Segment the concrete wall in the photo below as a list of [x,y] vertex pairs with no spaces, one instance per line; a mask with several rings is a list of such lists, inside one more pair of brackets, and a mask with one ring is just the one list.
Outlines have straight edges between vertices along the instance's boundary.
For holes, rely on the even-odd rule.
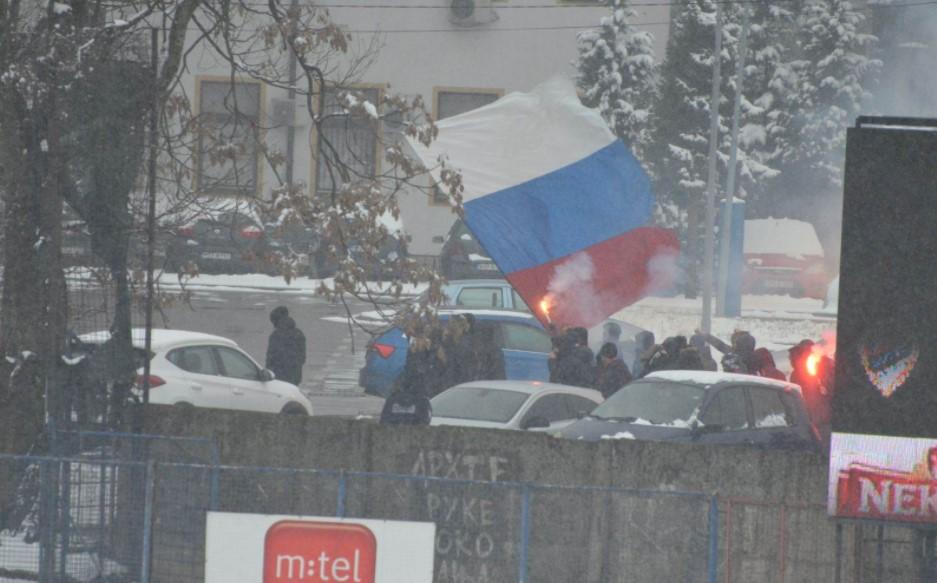
[[[651,443],[621,440],[595,444],[561,440],[541,434],[454,428],[387,428],[369,422],[324,418],[296,418],[200,410],[183,411],[153,406],[147,416],[146,433],[211,437],[220,444],[222,464],[376,472],[495,482],[521,481],[560,486],[611,486],[653,491],[651,496],[562,489],[534,489],[531,508],[530,581],[706,581],[709,497],[685,498],[666,493],[685,491],[720,495],[719,581],[779,581],[777,573],[783,564],[787,581],[832,580],[835,554],[835,527],[825,516],[827,459],[814,455],[753,449]],[[370,477],[348,481],[346,509],[348,516],[436,521],[438,527],[436,582],[517,581],[519,555],[521,490],[514,486],[458,485]],[[227,470],[221,473],[220,510],[247,512],[333,514],[336,507],[337,482],[332,478]],[[845,530],[843,568],[851,572],[864,542],[852,528]]]

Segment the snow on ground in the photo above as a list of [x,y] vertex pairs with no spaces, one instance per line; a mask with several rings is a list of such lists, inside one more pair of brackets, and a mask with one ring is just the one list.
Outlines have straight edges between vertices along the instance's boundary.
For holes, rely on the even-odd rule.
[[[7,531],[2,531],[0,535],[0,557],[2,557],[2,568],[10,572],[21,573],[38,573],[39,565],[39,542],[27,543],[24,539],[24,534],[12,535]],[[118,563],[106,558],[102,560],[94,553],[84,552],[68,553],[67,562],[67,570],[71,580],[85,582],[97,581],[110,576],[126,574],[127,569]],[[0,583],[17,582],[25,580],[13,578],[0,577]]]
[[[819,341],[824,331],[835,330],[836,324],[835,319],[819,314],[823,301],[806,298],[796,299],[787,296],[747,295],[742,298],[742,315],[738,318],[712,317],[712,333],[727,342],[734,329],[746,330],[754,336],[759,346],[766,347],[773,352],[785,350],[805,338]],[[672,298],[649,297],[617,313],[616,317],[653,332],[659,342],[668,336],[677,335],[691,336],[700,325],[702,311],[700,299],[689,299],[679,296]],[[779,367],[785,363],[778,362]]]
[[[284,293],[293,293],[302,295],[313,294],[323,283],[330,288],[335,283],[332,278],[314,279],[304,277],[294,278],[288,284],[282,276],[272,276],[261,274],[201,274],[196,277],[187,280],[184,285],[185,289],[196,291],[274,291]],[[97,285],[86,270],[81,268],[69,269],[67,277],[71,286],[76,287]],[[183,286],[175,273],[163,272],[158,279],[158,285],[165,290],[180,290]],[[368,290],[377,295],[388,294],[392,284],[379,282],[368,282]],[[404,285],[403,290],[404,297],[418,295],[426,289],[426,285]]]

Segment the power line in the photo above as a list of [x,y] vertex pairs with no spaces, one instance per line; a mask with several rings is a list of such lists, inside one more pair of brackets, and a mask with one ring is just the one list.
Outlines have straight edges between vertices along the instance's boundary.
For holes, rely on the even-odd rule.
[[[433,5],[417,4],[411,5],[389,4],[315,4],[315,8],[366,9],[392,9],[396,10],[427,9],[450,10],[450,5]],[[588,8],[607,9],[609,5],[602,3],[564,3],[550,4],[514,5],[495,5],[490,8],[494,10],[555,9]],[[858,10],[870,10],[880,8],[894,8],[911,7],[937,4],[937,0],[924,0],[917,2],[898,3],[890,4],[880,3],[854,8]],[[666,1],[662,2],[629,2],[626,8],[645,7],[668,7],[685,5],[687,2],[673,1]],[[728,5],[751,4],[764,4],[770,0],[712,0],[712,4]],[[268,6],[264,2],[250,2],[246,5],[255,6]],[[796,0],[774,0],[772,1],[790,3]]]
[[[342,29],[349,34],[399,34],[476,33],[544,31],[578,30],[582,31],[599,28],[600,23],[592,22],[587,24],[569,25],[502,27],[467,27],[429,28],[387,29]],[[909,2],[889,4],[877,4],[854,8],[858,11],[868,11],[880,9],[895,9],[937,5],[937,0],[922,0],[917,2]],[[381,5],[363,6],[334,4],[336,5],[318,5],[324,7],[373,8],[377,7],[394,8],[448,8],[448,6],[413,5],[409,6],[397,5]],[[758,4],[767,0],[720,0],[716,3],[723,5],[732,4]],[[670,26],[670,21],[664,22],[630,22],[631,27]],[[683,2],[664,2],[660,3],[634,3],[629,6],[676,6],[684,4]],[[564,8],[569,6],[565,5],[529,5],[525,7]],[[570,6],[583,7],[581,6],[603,7],[599,5],[575,4]],[[248,5],[267,7],[265,3],[249,3]],[[777,0],[775,1],[791,2],[795,0]],[[509,6],[498,6],[499,10]],[[190,28],[193,32],[199,29]]]

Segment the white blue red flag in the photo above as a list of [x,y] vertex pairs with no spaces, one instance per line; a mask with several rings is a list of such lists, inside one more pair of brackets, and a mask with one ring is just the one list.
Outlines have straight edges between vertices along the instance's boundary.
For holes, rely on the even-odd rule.
[[565,326],[593,326],[658,287],[670,285],[680,244],[672,232],[651,225],[654,202],[647,174],[621,141],[617,140],[597,111],[582,106],[571,82],[557,77],[526,93],[512,93],[487,106],[438,122],[439,136],[427,149],[415,143],[414,148],[429,168],[437,165],[440,157],[462,174],[465,223],[514,287],[542,321]]

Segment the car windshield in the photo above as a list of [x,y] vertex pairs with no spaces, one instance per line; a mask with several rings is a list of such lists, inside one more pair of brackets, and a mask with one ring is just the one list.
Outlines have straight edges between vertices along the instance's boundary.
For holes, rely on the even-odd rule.
[[705,393],[704,389],[684,384],[669,382],[640,381],[625,386],[594,410],[591,416],[596,418],[618,420],[636,423],[644,422],[657,425],[665,425],[686,426],[697,411],[702,402]]
[[512,418],[530,395],[521,392],[480,387],[455,387],[441,393],[431,400],[433,415],[437,417],[442,417],[494,422],[507,422]]

